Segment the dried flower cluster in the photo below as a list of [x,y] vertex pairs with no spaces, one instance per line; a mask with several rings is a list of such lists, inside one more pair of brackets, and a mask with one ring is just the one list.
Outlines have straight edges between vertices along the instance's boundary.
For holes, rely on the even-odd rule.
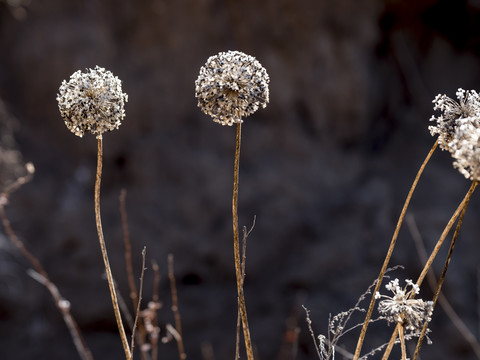
[[76,135],[82,137],[86,132],[90,132],[100,138],[104,132],[116,129],[120,126],[121,122],[125,116],[124,105],[128,100],[128,95],[122,92],[121,81],[109,71],[101,67],[97,66],[93,69],[87,69],[83,74],[80,70],[72,74],[68,82],[64,80],[61,85],[57,97],[58,104],[61,115],[64,120],[67,127]]
[[450,143],[451,153],[454,159],[455,159],[453,164],[467,179],[480,181],[480,117],[471,117],[469,118],[461,119],[457,120],[457,125],[454,138]]
[[242,118],[254,113],[260,107],[265,108],[269,100],[269,77],[265,69],[255,58],[238,51],[227,51],[210,57],[200,70],[200,74],[195,83],[195,94],[198,100],[198,105],[204,113],[211,116],[215,122],[225,125],[231,125],[242,122]]
[[433,100],[435,110],[443,111],[441,115],[436,117],[432,116],[431,121],[435,121],[436,125],[428,126],[432,136],[438,134],[439,138],[439,145],[441,149],[449,151],[454,159],[454,165],[467,179],[476,180],[480,180],[480,95],[474,90],[467,91],[460,88],[456,93],[458,102],[444,95],[440,94]]
[[409,299],[409,295],[413,292],[419,294],[419,287],[410,280],[406,279],[406,284],[404,288],[399,287],[399,279],[391,280],[386,286],[386,289],[392,292],[394,296],[381,295],[378,291],[375,295],[376,299],[384,299],[379,302],[378,309],[379,313],[390,323],[397,323],[402,324],[405,329],[413,332],[417,332],[422,330],[424,323],[429,322],[433,311],[433,301],[424,301],[420,299]]
[[450,151],[449,143],[453,140],[455,133],[457,120],[466,118],[477,117],[480,113],[480,98],[478,93],[474,90],[466,91],[461,88],[457,90],[456,94],[458,102],[450,98],[444,94],[437,95],[433,101],[434,105],[434,110],[440,110],[443,114],[437,117],[433,116],[431,117],[430,121],[435,121],[436,125],[429,126],[429,129],[432,136],[439,134],[439,146],[444,150]]

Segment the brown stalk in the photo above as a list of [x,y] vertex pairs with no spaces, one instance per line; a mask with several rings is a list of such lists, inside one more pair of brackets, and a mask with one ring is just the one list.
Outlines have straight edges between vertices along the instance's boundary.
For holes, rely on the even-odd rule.
[[470,187],[467,193],[462,201],[455,211],[441,235],[440,239],[438,240],[436,245],[422,271],[416,283],[419,287],[421,285],[437,254],[442,244],[459,215],[461,211],[465,208],[468,203],[473,192],[478,184],[475,180]]
[[398,334],[400,329],[402,326],[401,324],[397,324],[393,332],[389,342],[382,358],[382,360],[388,360],[389,357],[394,345]]
[[253,350],[248,323],[247,313],[243,286],[244,282],[242,274],[242,267],[238,223],[238,195],[239,173],[240,145],[241,147],[241,123],[237,123],[236,144],[235,150],[234,171],[233,193],[232,200],[233,233],[234,237],[234,254],[236,277],[237,283],[238,301],[240,316],[242,321],[244,338],[247,356],[247,360],[253,360],[254,358]]
[[[474,181],[470,189],[467,194],[463,209],[462,209],[449,249],[444,265],[443,269],[438,282],[433,299],[432,299],[434,307],[439,297],[440,293],[446,274],[453,252],[460,228],[462,224],[463,220],[469,201],[474,190],[478,182]],[[414,355],[413,360],[417,359],[422,342],[427,330],[428,324],[429,323],[425,322],[418,340],[416,346]]]
[[[470,345],[472,349],[475,353],[477,358],[480,359],[480,345],[475,336],[461,319],[443,294],[439,292],[438,302],[452,322],[465,339]],[[416,245],[420,260],[424,264],[427,260],[427,253],[420,234],[414,220],[413,216],[411,216],[406,218]],[[434,293],[437,288],[437,281],[433,272],[427,272],[427,278],[429,285]]]
[[[445,239],[459,215],[464,209],[468,203],[470,198],[478,183],[474,181],[468,191],[463,200],[458,207],[447,224],[429,258],[417,280],[416,284],[420,287],[439,250]],[[392,335],[392,339],[395,340],[397,332],[397,329]],[[388,355],[386,358],[387,350],[384,355],[384,359],[388,359]],[[402,326],[401,324],[397,324],[397,327]],[[411,292],[411,297],[415,293]]]
[[135,331],[137,327],[139,315],[140,315],[140,309],[142,297],[143,287],[144,275],[145,267],[146,247],[144,247],[142,251],[142,267],[141,274],[140,278],[139,291],[137,299],[137,306],[135,314],[135,319],[133,324],[131,340],[131,344],[132,360],[133,358],[134,341],[135,337]]
[[427,155],[418,172],[410,189],[401,212],[386,256],[378,277],[367,312],[357,344],[354,356],[354,360],[358,360],[360,356],[368,325],[369,324],[374,307],[375,301],[375,295],[378,291],[386,271],[395,246],[398,235],[411,199],[420,177],[438,145],[438,138]]
[[100,189],[102,169],[103,145],[101,136],[97,140],[98,149],[97,156],[97,169],[95,185],[95,214],[97,230],[101,250],[105,268],[111,296],[114,311],[117,324],[125,354],[127,360],[131,360],[132,356],[123,324],[119,306],[118,303],[113,276],[111,270],[106,247],[102,227],[100,209]]

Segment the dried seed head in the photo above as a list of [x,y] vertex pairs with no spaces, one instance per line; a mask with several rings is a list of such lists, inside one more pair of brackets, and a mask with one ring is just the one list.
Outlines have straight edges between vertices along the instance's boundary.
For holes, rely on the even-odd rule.
[[83,137],[86,131],[94,134],[101,139],[103,132],[110,131],[118,128],[125,116],[124,103],[128,101],[128,95],[122,92],[121,81],[109,71],[101,67],[97,66],[93,69],[87,69],[83,74],[80,70],[72,74],[68,82],[64,80],[61,85],[57,97],[58,104],[61,115],[68,129],[78,136]]
[[204,113],[211,116],[215,122],[225,125],[231,125],[242,122],[242,118],[254,113],[260,107],[265,108],[269,100],[269,77],[265,69],[255,58],[238,51],[221,52],[209,58],[204,66],[200,69],[200,73],[195,83],[195,94],[198,100],[198,105]]
[[456,121],[460,119],[480,116],[480,95],[474,90],[466,91],[460,88],[456,92],[458,102],[448,97],[444,94],[437,95],[433,101],[434,105],[434,110],[438,110],[442,111],[442,114],[436,117],[432,116],[430,121],[436,121],[436,125],[429,126],[429,129],[432,136],[438,134],[439,138],[439,145],[442,150],[451,151],[449,144],[452,140],[454,136],[456,128]]
[[[375,296],[376,299],[385,298],[379,302],[378,309],[379,313],[384,316],[388,323],[399,323],[407,330],[413,332],[417,332],[422,330],[424,323],[430,322],[433,311],[433,302],[419,299],[410,299],[409,296],[412,293],[419,294],[419,287],[410,280],[406,280],[407,285],[402,289],[397,278],[386,285],[386,289],[392,292],[393,296],[382,295],[377,292]],[[410,290],[406,290],[410,287]]]
[[480,179],[480,118],[476,117],[471,117],[457,120],[456,129],[453,139],[449,143],[450,151],[454,160],[453,164],[467,179],[479,181]]

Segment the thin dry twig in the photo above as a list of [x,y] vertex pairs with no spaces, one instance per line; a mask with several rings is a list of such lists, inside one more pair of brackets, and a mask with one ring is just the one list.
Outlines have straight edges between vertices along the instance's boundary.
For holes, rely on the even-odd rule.
[[7,200],[9,195],[17,190],[22,186],[32,180],[35,170],[33,163],[29,162],[25,164],[25,169],[27,170],[27,174],[24,176],[18,178],[11,184],[7,186],[1,191],[4,196]]
[[[243,230],[242,249],[241,254],[242,258],[241,262],[242,284],[242,288],[245,277],[246,259],[246,244],[247,238],[253,230],[256,220],[256,216],[254,216],[253,222],[251,227],[247,232],[247,229],[244,225]],[[237,311],[236,339],[235,360],[240,358],[240,342],[241,320],[241,315],[240,308],[238,308]]]
[[309,332],[315,345],[315,348],[319,359],[323,359],[322,355],[320,351],[320,344],[317,344],[317,341],[315,337],[315,334],[312,327],[312,321],[310,317],[310,310],[308,310],[305,306],[301,305],[304,310],[306,314],[306,318],[307,326],[309,330]]
[[141,304],[143,287],[144,275],[145,267],[146,247],[144,247],[142,251],[142,268],[141,272],[139,288],[139,292],[137,298],[138,299],[137,304],[135,319],[133,325],[131,340],[131,348],[132,358],[130,359],[133,359],[133,352],[134,346],[135,332],[137,325],[140,312],[140,308]]
[[10,241],[20,252],[24,256],[34,269],[28,272],[30,276],[40,283],[45,286],[50,293],[66,324],[72,337],[75,346],[79,355],[82,360],[93,360],[93,357],[81,333],[77,323],[70,312],[70,302],[62,297],[57,287],[50,279],[47,273],[37,258],[27,249],[22,241],[18,237],[14,231],[8,218],[5,211],[5,206],[8,202],[8,196],[14,191],[24,184],[32,179],[34,171],[34,166],[28,162],[26,166],[28,174],[18,179],[4,190],[0,195],[0,217],[5,233]]
[[[181,318],[178,305],[178,297],[176,285],[175,281],[174,268],[174,258],[173,254],[168,254],[168,271],[170,282],[171,293],[172,301],[172,306],[171,308],[174,315],[175,325],[175,329],[170,329],[170,331],[175,338],[177,343],[178,351],[180,360],[184,360],[187,357],[184,349],[183,338],[181,323]],[[179,335],[175,336],[175,333]]]
[[375,300],[375,294],[379,289],[386,271],[396,243],[401,226],[414,191],[422,173],[438,145],[438,138],[427,155],[418,172],[410,189],[401,212],[386,256],[378,277],[376,285],[372,295],[371,301],[363,324],[354,355],[354,360],[359,360],[360,355],[369,322],[374,308]]
[[56,285],[47,277],[32,269],[26,270],[30,276],[35,280],[46,287],[52,296],[55,304],[59,310],[70,332],[76,348],[82,360],[93,360],[93,357],[84,339],[76,322],[70,312],[70,307],[71,305],[69,301],[62,297]]

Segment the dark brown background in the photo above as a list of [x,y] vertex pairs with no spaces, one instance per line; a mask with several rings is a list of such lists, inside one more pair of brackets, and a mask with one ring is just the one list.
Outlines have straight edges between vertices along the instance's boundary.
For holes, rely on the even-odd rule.
[[[305,325],[301,303],[310,309],[316,333],[326,333],[328,314],[349,309],[378,273],[405,196],[419,166],[434,141],[427,131],[434,96],[439,92],[454,96],[456,88],[478,89],[480,80],[480,3],[476,1],[287,0],[243,1],[195,0],[133,1],[0,0],[0,118],[1,122],[0,175],[2,187],[22,171],[17,164],[31,160],[37,168],[34,180],[12,196],[7,211],[16,231],[42,263],[71,305],[96,359],[122,359],[122,351],[113,316],[96,235],[93,208],[93,185],[96,162],[95,137],[77,138],[67,130],[59,114],[55,98],[61,81],[77,70],[102,65],[119,77],[129,97],[126,119],[118,131],[106,134],[102,199],[104,229],[114,272],[124,295],[127,291],[118,198],[121,188],[128,189],[127,203],[136,269],[140,269],[141,248],[147,245],[148,263],[154,258],[161,266],[162,336],[166,322],[172,322],[166,267],[167,253],[174,253],[188,359],[200,359],[201,343],[211,343],[217,359],[233,358],[236,306],[231,227],[231,194],[235,129],[216,125],[195,106],[194,83],[199,69],[210,55],[233,48],[256,56],[271,76],[271,103],[245,121],[242,149],[239,208],[241,225],[249,226],[256,214],[256,225],[248,243],[246,293],[252,336],[260,359],[290,359],[279,355],[289,316],[297,319],[301,330],[297,360],[317,358]],[[65,326],[45,289],[26,274],[27,265],[0,232],[0,359],[74,359],[78,357]],[[450,155],[437,151],[426,171],[409,210],[430,249],[470,184],[451,165]],[[466,217],[445,286],[445,293],[467,326],[478,336],[478,250],[480,203],[475,195]],[[431,324],[433,345],[423,347],[424,359],[475,359],[469,346],[439,307]],[[403,228],[392,263],[406,266],[394,276],[415,279],[421,268],[410,232]],[[378,326],[367,339],[366,349],[388,340],[392,328]],[[162,345],[162,359],[177,359],[175,343]],[[151,298],[152,273],[147,270],[144,299]],[[346,346],[353,352],[356,334],[345,336]],[[431,296],[427,286],[421,290],[424,298]]]

